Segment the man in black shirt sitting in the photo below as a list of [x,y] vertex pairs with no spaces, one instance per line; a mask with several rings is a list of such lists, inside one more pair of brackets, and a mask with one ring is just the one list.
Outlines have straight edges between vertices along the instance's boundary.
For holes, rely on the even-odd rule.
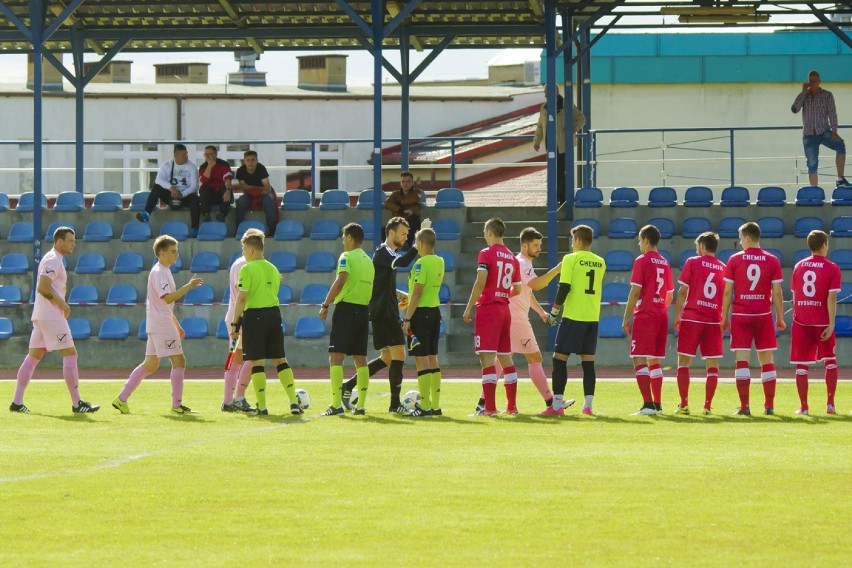
[[237,170],[232,188],[242,190],[244,194],[236,201],[236,220],[237,228],[245,218],[247,212],[251,210],[264,210],[266,217],[266,236],[273,236],[278,220],[278,210],[276,206],[276,195],[270,184],[268,171],[258,160],[257,152],[249,150],[244,153],[243,164]]

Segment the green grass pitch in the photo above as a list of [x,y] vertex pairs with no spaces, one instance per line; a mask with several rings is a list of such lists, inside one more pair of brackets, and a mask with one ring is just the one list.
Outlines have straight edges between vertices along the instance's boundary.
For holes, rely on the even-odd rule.
[[[824,385],[811,383],[811,417],[792,417],[798,403],[794,384],[779,384],[775,416],[731,417],[737,397],[733,384],[720,384],[712,416],[630,417],[640,404],[634,383],[600,382],[593,417],[581,417],[575,405],[562,420],[532,417],[543,405],[530,382],[519,385],[520,417],[469,418],[480,389],[476,383],[444,383],[441,418],[415,420],[387,414],[387,381],[373,380],[365,417],[319,417],[330,398],[328,382],[300,382],[312,395],[313,405],[303,417],[285,415],[285,396],[278,382],[269,381],[270,418],[220,413],[221,383],[188,382],[184,400],[199,413],[190,417],[170,416],[169,382],[144,382],[130,401],[132,415],[122,416],[109,406],[120,382],[83,382],[83,397],[103,407],[95,416],[73,416],[63,382],[32,382],[25,398],[34,414],[0,413],[0,495],[0,565],[227,565],[468,566],[609,565],[613,566],[842,565],[850,563],[850,427],[852,417],[844,406],[848,386],[840,384],[838,416],[824,415]],[[663,401],[666,413],[675,410],[676,385],[666,382]],[[11,401],[14,383],[0,382],[0,400]],[[704,384],[692,388],[693,409],[700,409]],[[763,403],[759,385],[752,385],[754,409]],[[579,398],[581,386],[572,380],[567,394]]]

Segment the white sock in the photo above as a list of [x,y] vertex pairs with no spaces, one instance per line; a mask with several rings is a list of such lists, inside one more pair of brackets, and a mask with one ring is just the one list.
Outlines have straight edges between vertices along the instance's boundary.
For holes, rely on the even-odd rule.
[[562,410],[563,406],[563,395],[555,394],[551,406],[554,411]]
[[584,408],[592,408],[593,395],[586,395],[584,398]]

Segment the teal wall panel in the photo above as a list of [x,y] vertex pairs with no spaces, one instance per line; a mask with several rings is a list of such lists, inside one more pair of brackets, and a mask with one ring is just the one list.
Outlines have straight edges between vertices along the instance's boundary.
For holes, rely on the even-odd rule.
[[749,53],[757,55],[762,54],[790,55],[799,54],[837,54],[840,41],[832,32],[818,31],[801,31],[799,32],[781,32],[769,34],[749,34]]
[[[701,82],[702,72],[702,61],[700,57],[619,57],[614,59],[613,74],[614,83],[690,83]],[[591,67],[594,68],[594,59]]]
[[821,80],[825,82],[847,82],[852,81],[852,54],[845,55],[833,55],[821,56],[803,55],[794,57],[793,76],[793,81],[798,82],[805,82],[807,79],[807,74],[812,70],[817,70],[820,74]]
[[660,34],[660,49],[659,54],[665,56],[714,55],[746,55],[747,39],[744,34],[730,34],[718,33],[716,34]]
[[786,82],[793,81],[793,64],[791,56],[777,55],[745,56],[709,56],[704,58],[704,72],[703,82],[711,83],[742,82]]

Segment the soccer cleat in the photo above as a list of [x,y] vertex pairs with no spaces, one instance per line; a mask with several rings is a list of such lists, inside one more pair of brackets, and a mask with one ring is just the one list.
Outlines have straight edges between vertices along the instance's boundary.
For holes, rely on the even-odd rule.
[[589,407],[584,407],[582,410],[582,414],[588,416],[592,416],[594,415],[592,409]]
[[118,396],[112,402],[112,406],[122,414],[130,414],[129,406],[126,401],[122,401]]
[[497,411],[488,411],[484,408],[481,409],[468,416],[475,417],[497,417],[498,413]]
[[348,391],[344,390],[342,393],[342,400],[344,407],[348,410],[352,409],[353,405],[350,401],[352,395],[352,391]]
[[304,413],[304,409],[297,403],[291,403],[290,408],[292,414],[295,415],[300,415]]
[[809,416],[809,410],[800,408],[794,413],[797,415]]
[[150,218],[148,212],[146,211],[141,211],[136,214],[136,219],[141,222],[146,223],[148,223]]
[[564,409],[554,410],[552,406],[548,406],[544,411],[538,413],[538,416],[564,416]]
[[737,416],[751,416],[751,412],[749,407],[740,407],[735,411],[734,415]]
[[661,404],[657,403],[654,403],[654,407],[658,415],[662,415],[663,413],[662,407]]
[[400,404],[396,406],[391,405],[389,408],[388,412],[390,413],[403,414],[407,414],[411,411],[408,408],[401,404]]
[[836,414],[836,410],[834,405],[827,405],[826,413],[831,415],[835,415]]
[[848,186],[850,185],[848,181],[847,181],[845,177],[841,177],[836,179],[836,187],[841,187]]
[[436,408],[432,409],[432,416],[442,416],[442,409],[440,408]]
[[241,409],[237,408],[236,404],[232,402],[233,403],[223,403],[221,406],[221,410],[224,412],[237,412]]
[[182,415],[193,414],[194,412],[188,407],[184,405],[180,406],[176,408],[174,406],[171,410],[171,412],[178,415]]
[[690,411],[688,405],[684,406],[678,405],[674,413],[674,414],[679,415],[677,414],[684,415],[689,415]]
[[712,411],[711,412],[711,407],[707,407],[705,406],[702,411],[703,414],[706,415],[711,415]]
[[234,400],[233,405],[238,411],[249,413],[254,411],[254,408],[249,404],[245,398],[238,400]]
[[252,410],[252,414],[255,416],[265,416],[269,415],[268,409],[267,408],[261,409],[256,408]]
[[358,416],[363,416],[366,414],[364,408],[357,408],[357,407],[351,411],[352,414]]
[[475,408],[474,413],[475,414],[485,410],[485,400],[482,398],[480,398]]
[[509,415],[515,415],[515,416],[519,414],[519,412],[516,406],[514,407],[510,407],[506,409],[505,413]]
[[657,415],[659,414],[656,408],[647,406],[643,406],[640,410],[630,415],[633,416],[640,416]]
[[334,416],[341,415],[345,414],[345,411],[343,407],[344,406],[336,407],[330,405],[321,415],[324,416]]
[[12,412],[27,413],[31,412],[27,406],[23,404],[15,404],[13,401],[10,405],[9,410]]
[[770,407],[764,409],[764,415],[774,415],[774,408]]
[[87,402],[82,400],[80,400],[77,406],[72,406],[72,412],[77,413],[93,413],[98,411],[101,407],[96,405],[94,406]]
[[432,417],[434,412],[430,409],[426,410],[421,409],[418,404],[415,409],[408,414],[409,417]]

